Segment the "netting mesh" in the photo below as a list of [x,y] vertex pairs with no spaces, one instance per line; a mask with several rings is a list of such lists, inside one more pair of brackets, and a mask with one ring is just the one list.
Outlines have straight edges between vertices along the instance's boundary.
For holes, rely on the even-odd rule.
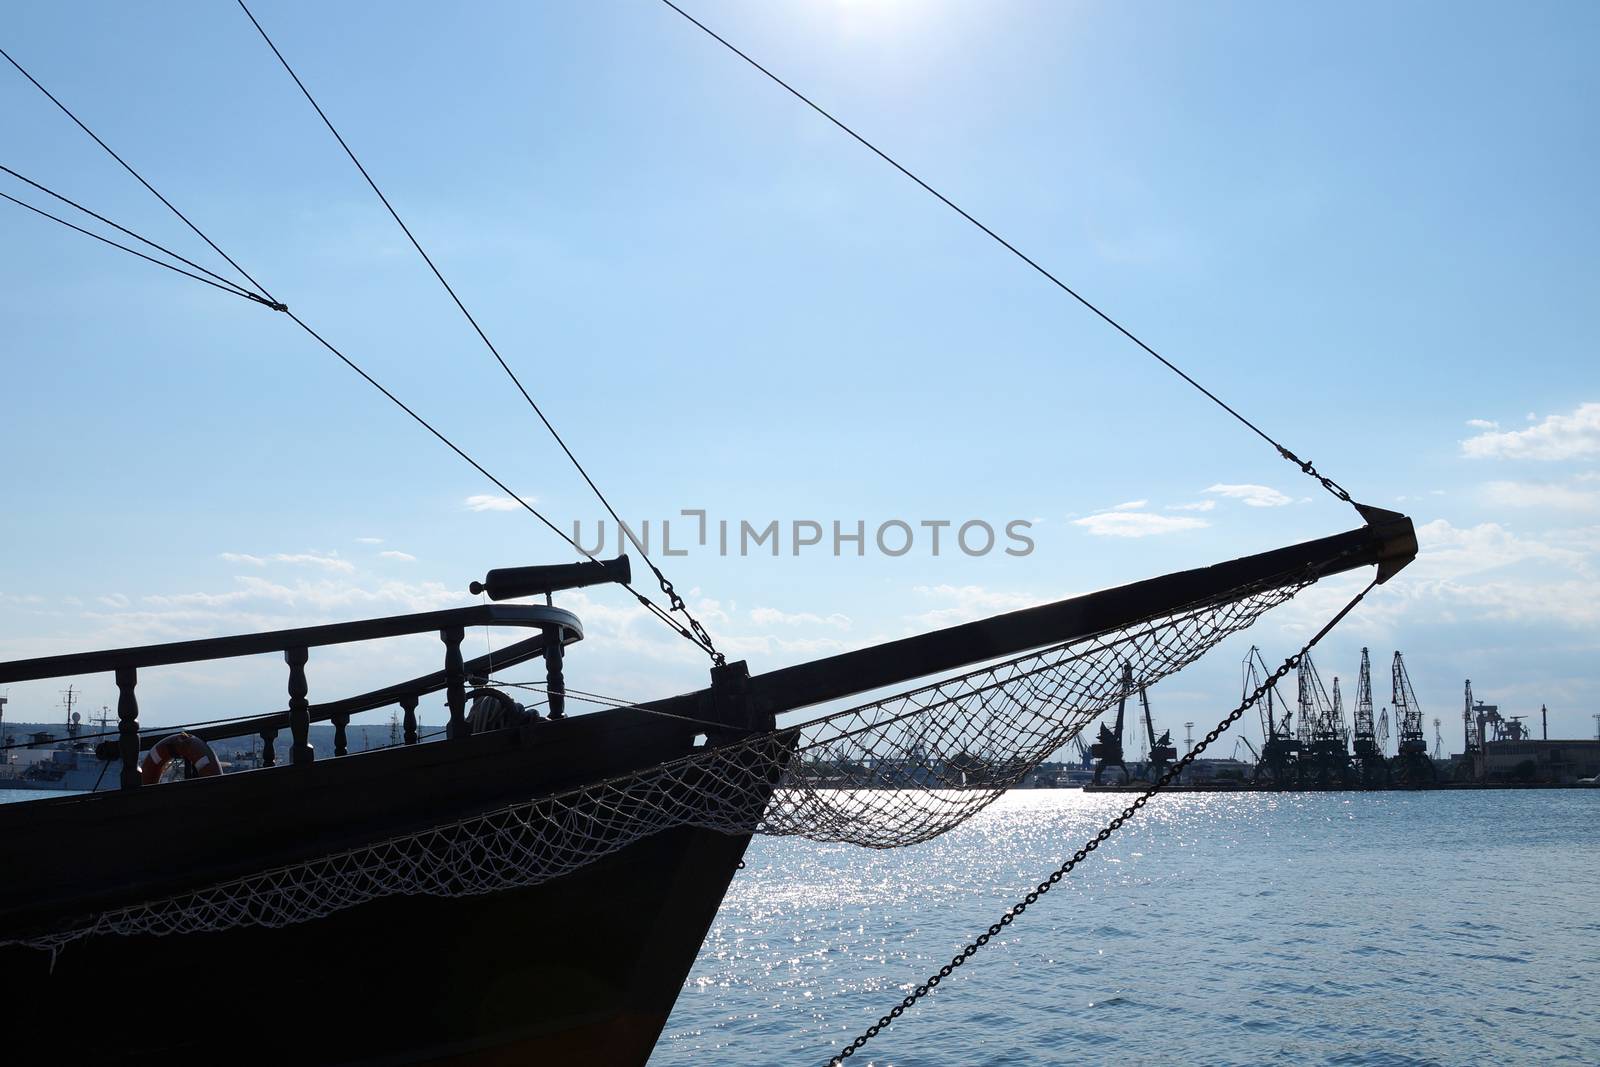
[[1118,630],[1022,655],[916,689],[695,753],[669,763],[327,856],[85,918],[57,929],[6,942],[55,950],[76,939],[95,934],[162,935],[306,922],[373,899],[401,893],[459,897],[528,886],[561,876],[653,834],[684,825],[737,834],[756,832],[887,849],[928,840],[962,823],[998,797],[1126,693],[1125,664],[1136,690],[1174,673],[1311,582],[1302,574],[1238,591]]

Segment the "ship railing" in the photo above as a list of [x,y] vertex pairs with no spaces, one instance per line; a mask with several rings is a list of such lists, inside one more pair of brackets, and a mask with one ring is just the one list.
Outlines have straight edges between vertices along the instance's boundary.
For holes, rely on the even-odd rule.
[[[547,605],[485,604],[470,607],[251,634],[46,657],[0,663],[0,684],[106,673],[113,674],[118,693],[118,736],[96,748],[101,760],[121,759],[121,788],[134,789],[142,785],[138,758],[171,730],[141,733],[136,688],[143,669],[267,654],[282,654],[288,669],[288,708],[278,712],[185,731],[206,741],[255,735],[264,740],[263,765],[275,764],[274,741],[282,728],[291,731],[290,765],[308,765],[315,759],[308,732],[312,722],[331,721],[335,729],[335,755],[347,755],[347,727],[352,714],[398,704],[404,715],[404,743],[419,742],[416,709],[420,698],[443,690],[449,711],[447,739],[465,738],[469,732],[466,716],[469,681],[486,678],[494,671],[543,657],[550,716],[559,719],[564,713],[565,688],[562,665],[565,646],[583,638],[582,624],[574,613]],[[312,648],[437,632],[444,646],[444,669],[353,697],[320,704],[310,703],[307,668]],[[467,629],[480,626],[537,629],[540,633],[470,661],[463,658],[461,647]]]

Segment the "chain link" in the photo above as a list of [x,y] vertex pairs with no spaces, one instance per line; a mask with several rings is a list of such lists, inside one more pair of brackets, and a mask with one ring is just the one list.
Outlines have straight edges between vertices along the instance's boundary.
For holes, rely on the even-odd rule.
[[1351,494],[1336,482],[1319,472],[1311,460],[1301,460],[1297,455],[1287,448],[1279,445],[1278,450],[1283,458],[1297,466],[1306,474],[1316,480],[1328,491],[1343,502],[1354,503]]
[[649,565],[656,578],[664,595],[668,598],[670,610],[682,614],[687,621],[691,632],[686,632],[680,627],[679,632],[688,639],[700,645],[711,657],[715,666],[726,666],[726,656],[717,650],[708,632],[696,617],[691,613],[682,597],[677,593],[673,584],[658,567],[647,557],[643,557]]
[[828,1060],[829,1067],[838,1067],[922,999],[1020,916],[1131,819],[1157,794],[1178,777],[1230,727],[1249,711],[1264,694],[1297,667],[1305,655],[1375,587],[1376,580],[1359,593],[1296,653],[1291,656],[1199,741],[1192,750],[1170,768],[1150,787],[1101,828],[1098,833],[987,929],[971,941],[945,965],[857,1037],[837,1055]]

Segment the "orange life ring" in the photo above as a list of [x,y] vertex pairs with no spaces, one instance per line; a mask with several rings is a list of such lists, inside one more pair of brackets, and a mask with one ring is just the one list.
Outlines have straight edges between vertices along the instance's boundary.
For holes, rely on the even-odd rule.
[[177,758],[191,763],[198,777],[216,776],[221,774],[220,764],[210,746],[203,739],[184,732],[165,737],[150,748],[141,762],[139,768],[143,784],[153,785],[158,783],[169,764]]

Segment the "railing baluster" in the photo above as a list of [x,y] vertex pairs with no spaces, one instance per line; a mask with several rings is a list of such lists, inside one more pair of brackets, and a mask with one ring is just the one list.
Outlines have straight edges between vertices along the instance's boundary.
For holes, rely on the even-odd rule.
[[464,738],[468,732],[465,717],[466,696],[464,663],[461,651],[461,645],[464,638],[463,627],[450,627],[441,631],[441,639],[446,647],[444,671],[447,679],[447,703],[450,715],[446,737],[452,740]]
[[414,694],[402,697],[399,702],[403,710],[403,739],[405,745],[413,745],[418,743],[418,725],[416,713],[419,697]]
[[309,742],[309,703],[307,699],[308,687],[305,671],[305,666],[308,660],[308,649],[304,647],[287,649],[283,655],[290,669],[288,687],[291,736],[290,763],[296,766],[310,764],[314,759],[314,750]]
[[138,722],[138,707],[135,692],[137,673],[135,667],[118,668],[114,673],[116,685],[119,691],[118,706],[120,758],[122,762],[120,785],[123,789],[136,789],[143,783],[139,769],[140,737]]
[[342,713],[333,715],[335,756],[344,756],[348,754],[347,739],[347,727],[351,716]]
[[262,762],[262,767],[272,767],[276,765],[275,740],[279,731],[275,728],[263,729],[259,735],[263,743]]
[[565,713],[565,687],[564,687],[562,630],[561,626],[549,626],[542,628],[545,640],[544,656],[546,667],[546,688],[549,701],[549,718],[554,719],[564,718]]

